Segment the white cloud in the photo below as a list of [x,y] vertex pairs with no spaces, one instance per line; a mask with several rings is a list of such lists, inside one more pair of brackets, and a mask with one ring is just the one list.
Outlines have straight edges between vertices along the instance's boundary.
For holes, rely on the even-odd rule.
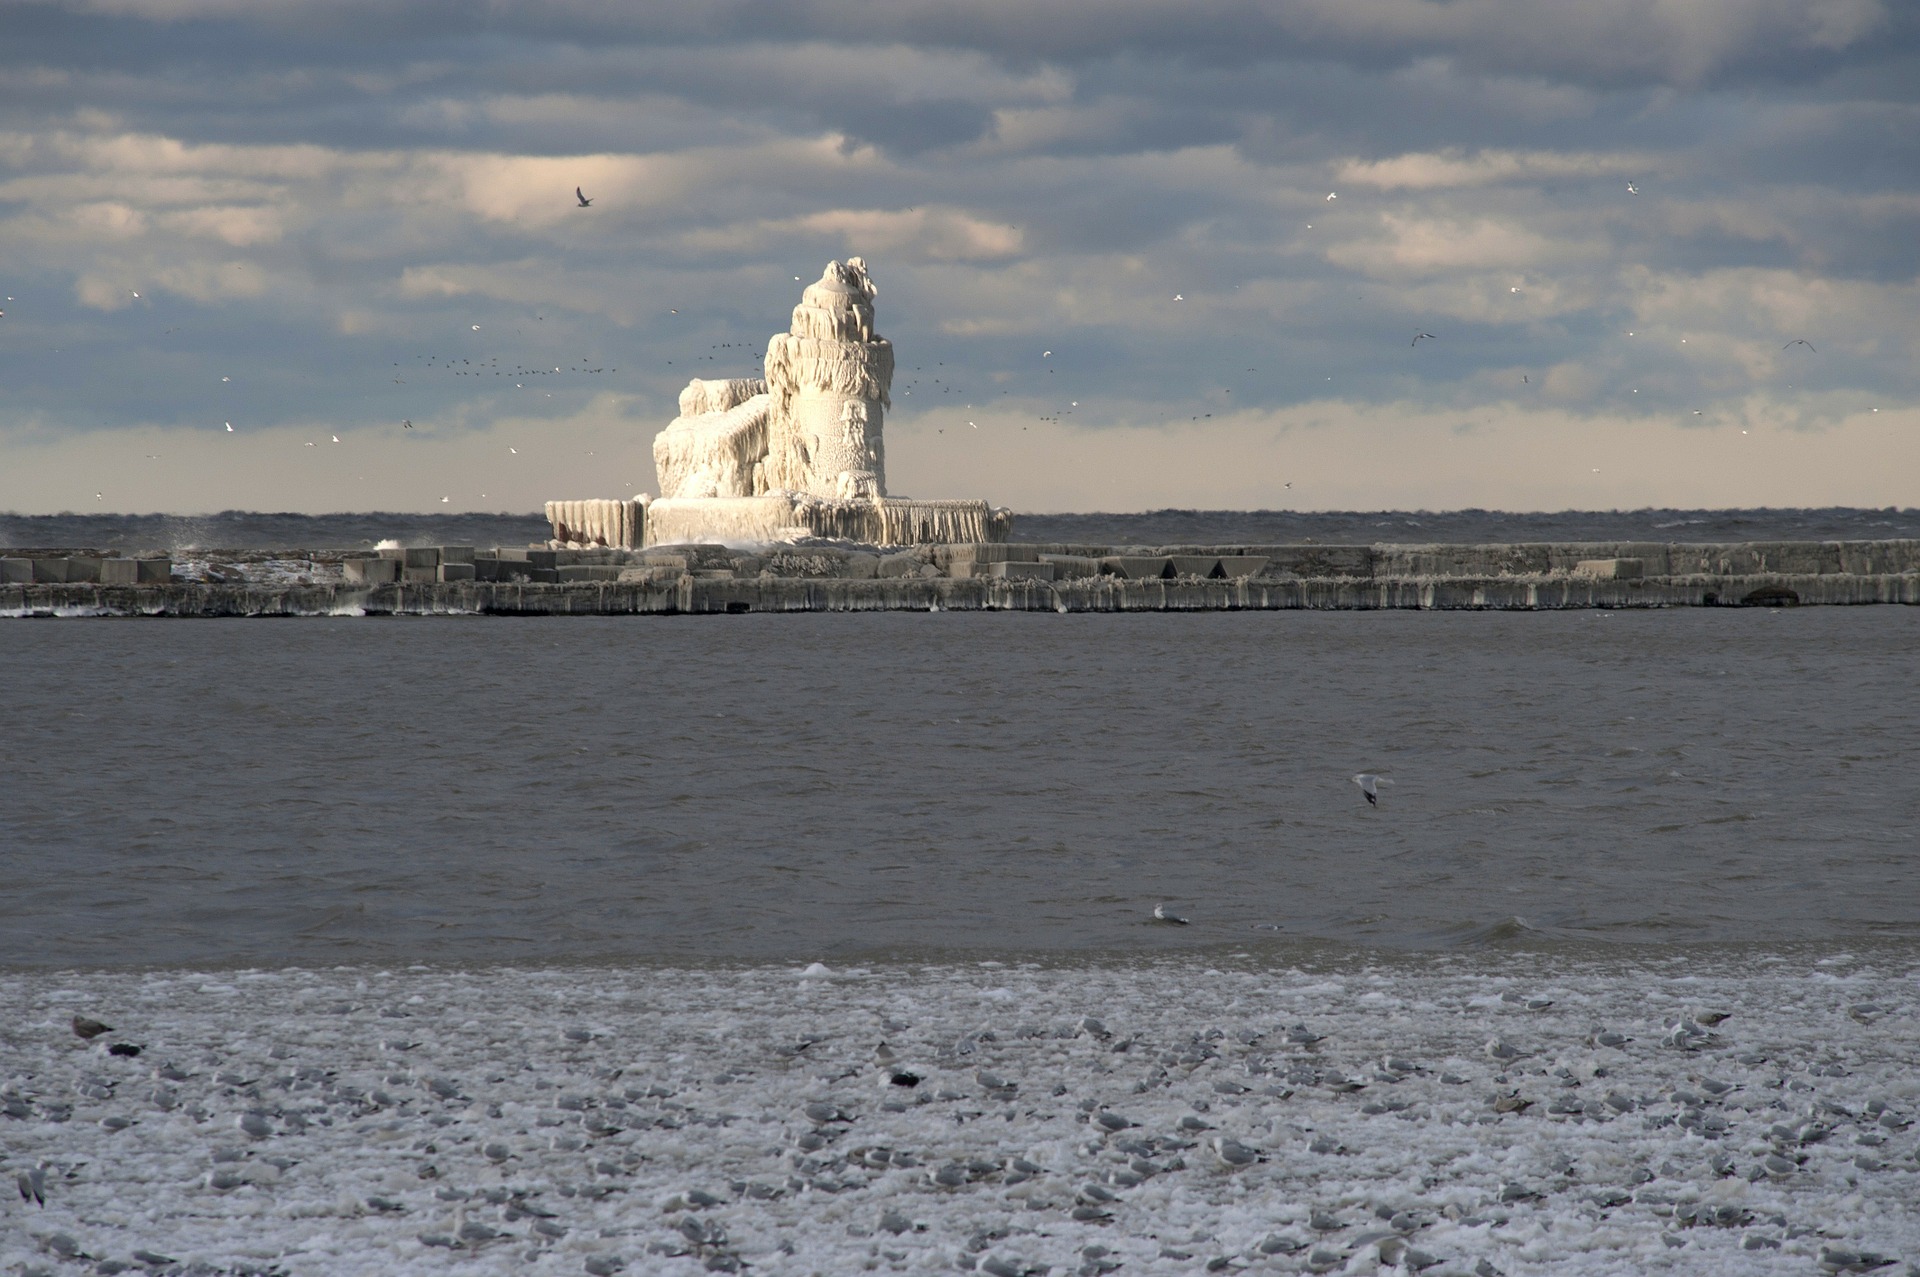
[[1470,153],[1455,147],[1439,152],[1411,153],[1376,161],[1345,159],[1335,171],[1337,184],[1366,186],[1383,190],[1427,190],[1531,182],[1567,177],[1646,176],[1664,167],[1663,159],[1647,154],[1577,152],[1484,150]]

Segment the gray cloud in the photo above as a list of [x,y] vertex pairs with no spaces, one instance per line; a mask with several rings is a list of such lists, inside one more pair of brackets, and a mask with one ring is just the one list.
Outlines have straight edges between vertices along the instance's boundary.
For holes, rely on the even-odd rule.
[[[1391,421],[1421,422],[1473,457],[1550,419],[1559,438],[1704,440],[1823,432],[1863,449],[1861,496],[1845,496],[1837,462],[1822,499],[1882,502],[1888,437],[1914,461],[1920,379],[1920,28],[1907,9],[1865,0],[1735,0],[1712,6],[1617,0],[1545,10],[1513,0],[1067,5],[710,4],[663,13],[607,3],[373,6],[220,0],[13,6],[0,50],[0,261],[6,261],[0,449],[43,458],[124,456],[140,500],[182,507],[249,504],[233,487],[291,485],[319,463],[296,437],[322,424],[352,432],[395,492],[425,491],[437,466],[531,509],[555,482],[600,483],[611,451],[649,487],[647,446],[687,375],[742,371],[825,259],[864,252],[880,277],[882,325],[903,353],[890,456],[907,473],[991,476],[1047,457],[1067,506],[1143,489],[1116,470],[1130,458],[1192,488],[1150,436],[1193,440],[1194,464],[1278,474],[1331,430],[1382,450],[1377,477],[1426,453]],[[1501,490],[1423,502],[1528,505],[1573,492],[1549,453],[1519,447]],[[47,471],[0,466],[0,507],[48,508]],[[309,508],[352,503],[358,467],[309,473]],[[952,456],[955,413],[981,422],[978,466]],[[1235,502],[1335,504],[1333,476],[1310,487]],[[163,439],[196,462],[179,472],[148,464]],[[506,468],[507,434],[543,461]],[[1397,491],[1453,470],[1425,459]],[[255,441],[221,454],[227,420]],[[1611,501],[1638,503],[1625,466]]]

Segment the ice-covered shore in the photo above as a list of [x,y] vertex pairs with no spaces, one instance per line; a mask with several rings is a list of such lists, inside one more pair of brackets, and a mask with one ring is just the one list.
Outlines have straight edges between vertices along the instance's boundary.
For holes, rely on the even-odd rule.
[[[1816,1274],[1883,1260],[1897,1273],[1920,1255],[1920,1165],[1910,1121],[1920,1107],[1920,954],[1894,948],[1863,953],[1610,958],[1478,955],[1272,967],[1245,955],[1087,967],[1000,965],[785,968],[46,973],[0,975],[1,1272],[472,1273],[920,1272],[1073,1273],[1299,1272]],[[68,1029],[76,1012],[116,1026],[88,1043]]]

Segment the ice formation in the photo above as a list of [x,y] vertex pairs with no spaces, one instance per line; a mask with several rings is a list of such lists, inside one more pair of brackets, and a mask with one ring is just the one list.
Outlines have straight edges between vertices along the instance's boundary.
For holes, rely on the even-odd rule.
[[[1672,1272],[1704,1277],[1855,1271],[1920,1255],[1913,952],[1557,958],[1520,954],[1270,963],[1242,953],[1104,967],[1006,965],[511,969],[0,974],[1,1272],[151,1269],[209,1274],[613,1274],[940,1272],[1166,1275],[1201,1272],[1570,1275]],[[68,1026],[79,1013],[116,1028],[85,1043]]]
[[713,542],[736,544],[827,537],[884,545],[1005,540],[1011,529],[1011,513],[978,500],[915,501],[887,496],[883,431],[894,367],[893,346],[875,332],[874,305],[877,290],[861,257],[831,262],[793,309],[789,330],[769,338],[763,379],[691,380],[680,396],[680,414],[653,442],[662,495],[647,513],[646,544]]
[[554,530],[554,540],[571,545],[639,548],[644,542],[647,501],[637,498],[633,500],[607,499],[564,500],[546,502],[545,513]]
[[807,287],[793,313],[789,332],[771,337],[765,358],[765,379],[693,380],[680,396],[681,415],[654,442],[656,464],[665,498],[749,497],[784,491],[833,500],[885,497],[883,426],[894,366],[892,345],[874,332],[874,285],[861,258],[830,262],[819,280]]

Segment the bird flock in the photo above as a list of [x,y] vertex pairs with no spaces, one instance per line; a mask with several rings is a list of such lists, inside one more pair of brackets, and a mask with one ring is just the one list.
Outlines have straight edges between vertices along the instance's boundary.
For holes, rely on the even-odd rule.
[[[429,371],[461,377],[511,379],[515,391],[535,388],[546,398],[552,398],[553,391],[544,387],[559,384],[544,379],[567,376],[596,376],[620,371],[585,355],[562,364],[551,365],[493,355],[482,358],[420,354],[408,367],[417,373]],[[737,361],[749,365],[742,375],[756,375],[764,358],[764,348],[756,349],[745,343],[722,342],[710,345],[706,354],[694,357],[695,364],[705,362],[733,364]],[[963,400],[974,397],[953,382],[952,377],[930,377],[923,384],[916,376],[925,370],[917,365],[900,392],[903,399],[912,397],[916,389],[922,390],[924,398],[936,392],[939,396],[960,395]],[[1039,412],[1033,419],[1036,423],[1058,425],[1064,423],[1081,406],[1078,400],[1067,399],[1064,405]],[[1212,408],[1221,407],[1232,395],[1232,389],[1222,387],[1212,392],[1220,402],[1200,405],[1189,416],[1189,422],[1211,421],[1215,414]],[[594,199],[585,195],[583,186],[577,184],[573,193],[575,209],[583,211],[594,206]],[[1409,346],[1416,348],[1423,342],[1440,341],[1440,334],[1421,328],[1412,335]],[[1814,355],[1819,349],[1806,338],[1795,338],[1782,347],[1783,352],[1797,346]],[[396,386],[418,384],[418,379],[395,375],[389,379]],[[1625,184],[1628,195],[1636,197],[1641,194],[1639,184],[1631,181]],[[1013,385],[999,384],[998,397],[1012,396]],[[1174,303],[1185,303],[1188,299],[1183,291],[1171,295]],[[1330,205],[1339,199],[1338,192],[1327,192],[1324,202]],[[230,419],[223,422],[224,433],[238,433]],[[483,324],[474,323],[467,325],[471,333],[482,333]],[[1042,352],[1042,361],[1051,361],[1054,352],[1050,348]],[[1531,386],[1530,374],[1521,374],[1521,385]],[[138,301],[143,295],[136,289],[129,289],[130,297]],[[411,417],[403,419],[402,429],[413,429]],[[1509,292],[1516,295],[1524,290],[1517,284],[1509,287]],[[224,375],[219,379],[223,385],[231,385],[231,375]],[[1705,409],[1692,409],[1691,416],[1706,416]],[[974,432],[979,430],[978,421],[968,421]],[[1046,369],[1047,374],[1057,373],[1057,367],[1049,365]],[[669,315],[679,316],[679,308],[670,308]],[[546,316],[537,314],[534,321],[544,323]],[[395,360],[391,366],[398,371],[404,366]],[[158,460],[158,454],[149,454],[148,459]],[[975,405],[967,402],[966,408],[971,411]],[[333,443],[344,442],[335,435]],[[1284,486],[1290,490],[1294,484],[1289,482]],[[102,492],[95,499],[105,499]]]
[[1500,954],[1322,959],[1308,969],[1244,950],[1120,967],[1007,963],[674,969],[376,970],[0,975],[0,1133],[16,1203],[0,1228],[0,1271],[84,1263],[210,1272],[356,1273],[459,1261],[464,1272],[608,1273],[977,1271],[992,1274],[1423,1273],[1440,1277],[1662,1271],[1748,1275],[1876,1270],[1920,1255],[1912,1061],[1920,1045],[1907,966],[1855,958]]

